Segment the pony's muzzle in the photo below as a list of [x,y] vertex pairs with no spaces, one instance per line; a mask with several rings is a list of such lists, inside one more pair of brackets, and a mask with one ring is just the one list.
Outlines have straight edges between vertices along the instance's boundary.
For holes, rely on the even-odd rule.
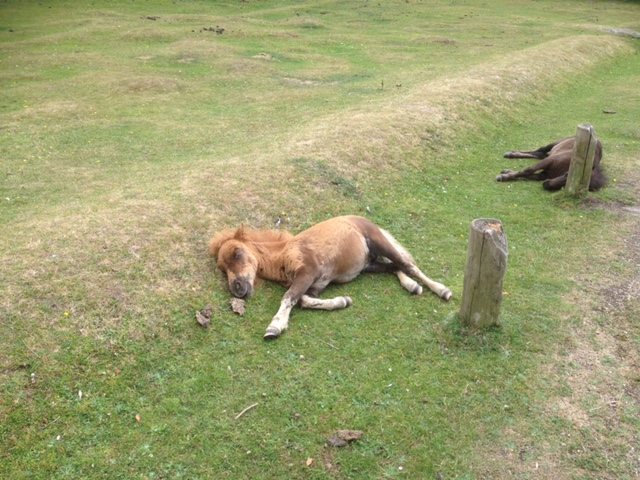
[[253,286],[251,281],[245,277],[235,276],[229,283],[229,287],[231,292],[234,296],[239,298],[250,297],[253,293]]

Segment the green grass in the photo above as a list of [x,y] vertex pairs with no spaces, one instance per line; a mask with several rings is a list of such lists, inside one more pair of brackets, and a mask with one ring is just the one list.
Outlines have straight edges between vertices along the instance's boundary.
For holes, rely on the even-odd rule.
[[[638,384],[637,267],[637,221],[623,207],[637,205],[640,101],[637,41],[604,33],[605,26],[639,29],[635,2],[373,2],[111,2],[88,2],[0,3],[0,223],[0,478],[633,478],[637,476]],[[432,294],[412,298],[390,277],[367,275],[326,292],[352,295],[354,306],[338,312],[293,311],[290,329],[276,342],[265,343],[261,337],[285,290],[264,281],[242,317],[231,314],[225,280],[205,251],[213,232],[238,225],[272,227],[279,216],[296,232],[328,217],[348,213],[366,215],[393,233],[413,253],[422,269],[454,290],[454,300],[445,304]],[[523,163],[501,157],[506,150],[539,146],[574,132],[579,123],[592,123],[604,145],[609,187],[582,202],[544,191],[538,182],[495,183],[495,174]],[[458,322],[470,221],[484,216],[503,220],[510,247],[501,327],[482,332],[467,332]],[[365,438],[343,449],[328,447],[327,438],[343,428],[362,430]],[[215,311],[211,328],[203,330],[195,322],[195,312],[209,303]],[[257,402],[258,406],[236,420],[237,413]],[[223,26],[222,35],[202,29]]]

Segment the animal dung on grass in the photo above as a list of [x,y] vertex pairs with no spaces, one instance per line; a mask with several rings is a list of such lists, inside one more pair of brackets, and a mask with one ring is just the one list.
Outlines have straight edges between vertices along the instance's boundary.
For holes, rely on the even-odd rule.
[[207,328],[209,327],[213,312],[213,308],[211,305],[207,305],[204,309],[196,312],[196,320],[202,327]]
[[216,25],[216,27],[205,27],[201,29],[201,32],[211,32],[215,33],[219,35],[223,34],[225,32],[225,28]]
[[[543,181],[544,190],[559,190],[567,184],[572,158],[577,155],[580,150],[581,142],[576,140],[580,137],[581,125],[576,136],[565,138],[531,151],[511,151],[504,154],[504,158],[531,159],[538,159],[538,163],[518,171],[505,169],[495,179],[500,182],[510,181],[522,178],[530,180]],[[602,143],[595,138],[595,134],[592,131],[593,141],[591,148],[593,157],[592,167],[586,172],[591,172],[588,187],[589,191],[597,191],[606,184],[607,180],[600,167],[603,151]]]
[[328,444],[331,446],[341,448],[345,447],[349,444],[357,440],[360,440],[363,436],[363,432],[356,430],[338,430],[336,435],[332,436],[328,438]]
[[240,298],[235,297],[230,299],[230,304],[233,312],[239,314],[237,315],[243,316],[246,312],[245,302],[244,300]]
[[241,227],[220,232],[211,239],[208,252],[217,259],[217,267],[226,274],[230,291],[236,298],[243,299],[253,296],[256,278],[275,281],[288,288],[275,315],[266,330],[264,339],[275,339],[288,327],[290,312],[295,305],[305,308],[331,310],[349,307],[354,302],[347,295],[329,299],[319,299],[320,295],[330,283],[347,283],[363,272],[396,274],[403,288],[416,295],[423,293],[423,288],[415,279],[419,280],[443,300],[450,300],[452,292],[442,284],[428,278],[416,265],[412,257],[391,234],[365,218],[356,216],[341,216],[324,221],[294,236],[284,230],[252,230]]

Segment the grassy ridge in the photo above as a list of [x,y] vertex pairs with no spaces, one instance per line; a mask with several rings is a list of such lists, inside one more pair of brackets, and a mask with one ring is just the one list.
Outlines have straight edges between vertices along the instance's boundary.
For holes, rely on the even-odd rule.
[[[615,184],[595,197],[605,208],[636,203],[638,143],[637,57],[632,41],[599,35],[602,24],[630,27],[636,5],[597,3],[570,8],[549,2],[496,4],[488,6],[314,2],[313,6],[271,2],[208,5],[204,2],[112,5],[42,2],[37,5],[4,4],[0,9],[3,98],[0,107],[0,148],[3,168],[2,247],[1,322],[0,473],[11,478],[245,478],[422,478],[531,476],[631,478],[634,473],[633,432],[637,430],[637,380],[630,372],[638,342],[636,299],[611,312],[596,309],[605,289],[637,274],[622,240],[634,232],[632,220],[603,208],[582,209],[532,183],[497,184],[492,180],[501,168],[520,164],[499,158],[509,148],[534,146],[573,132],[577,123],[593,123],[605,146],[605,161]],[[408,297],[394,280],[370,276],[329,291],[352,295],[357,304],[342,313],[294,311],[291,331],[273,344],[260,338],[284,291],[264,283],[242,319],[229,313],[224,280],[204,253],[209,233],[241,222],[265,228],[281,215],[294,231],[337,213],[364,213],[366,207],[413,252],[427,273],[451,286],[458,298],[446,305],[431,295]],[[502,218],[511,246],[502,328],[472,336],[456,322],[469,220],[482,216]],[[326,439],[339,428],[361,429],[366,437],[344,451],[326,447]],[[208,303],[214,305],[214,324],[206,332],[195,325],[193,313]],[[236,421],[234,416],[254,402],[259,406]],[[224,26],[222,35],[201,29]]]

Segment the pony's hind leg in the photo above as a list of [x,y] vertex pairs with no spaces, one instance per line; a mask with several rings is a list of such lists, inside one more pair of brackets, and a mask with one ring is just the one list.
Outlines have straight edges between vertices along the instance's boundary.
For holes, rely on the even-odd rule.
[[539,159],[544,158],[544,156],[540,156],[537,151],[511,151],[504,154],[504,158],[509,158],[526,159],[524,158],[533,159]]
[[[423,282],[429,289],[443,299],[448,301],[452,297],[452,292],[444,285],[430,279],[416,266],[412,256],[390,233],[383,229],[379,229],[382,238],[375,238],[375,253],[379,255],[387,258],[398,268],[396,273],[403,287],[412,293],[417,294],[422,294],[422,288],[411,277],[416,278]],[[373,244],[374,238],[370,238]]]
[[[440,297],[446,301],[448,301],[452,296],[452,292],[444,285],[429,278],[414,264],[409,264],[406,270],[408,274],[421,280],[429,289],[435,293]],[[405,285],[403,282],[403,286],[410,291]],[[402,284],[402,279],[400,279],[400,280]],[[400,278],[400,275],[397,276]]]
[[543,185],[543,189],[551,191],[559,190],[565,186],[568,176],[568,172],[558,177],[552,179],[548,179],[544,180]]
[[423,293],[423,289],[421,285],[413,279],[399,269],[396,273],[402,286],[411,293],[416,295],[420,295]]
[[542,147],[541,147],[536,150],[528,151],[512,151],[504,153],[504,158],[530,158],[543,159],[546,157],[553,147],[557,145],[561,141],[558,141]]
[[[392,263],[387,257],[383,257],[384,261],[378,261],[372,262],[362,271],[373,273],[392,273],[396,274],[402,286],[412,294],[419,295],[423,293],[423,289],[421,285],[408,275],[401,270],[397,263]],[[400,246],[408,257],[410,265],[414,261],[409,254]]]

